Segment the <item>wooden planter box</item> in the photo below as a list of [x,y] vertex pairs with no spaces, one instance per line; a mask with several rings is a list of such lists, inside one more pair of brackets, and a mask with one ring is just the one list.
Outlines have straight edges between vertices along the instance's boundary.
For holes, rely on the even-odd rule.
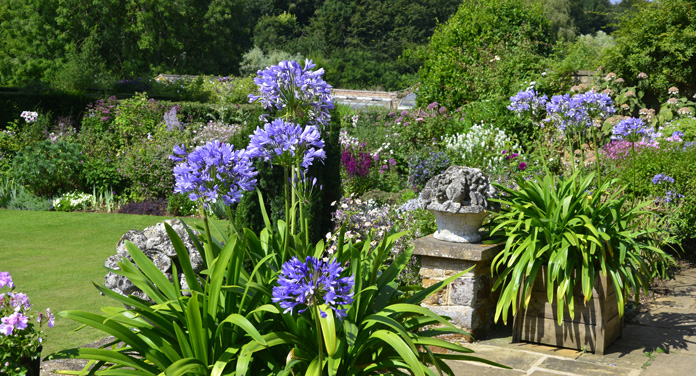
[[[546,289],[546,272],[540,272],[534,284],[531,299],[526,310],[518,310],[513,322],[513,342],[524,341],[593,352],[597,354],[603,354],[608,346],[622,334],[623,319],[619,317],[616,292],[613,283],[600,273],[595,279],[592,298],[585,305],[579,281],[576,285],[574,291],[575,306],[574,311],[575,318],[571,320],[567,307],[564,309],[563,325],[559,326],[557,322],[557,307],[556,302],[548,303]],[[520,301],[518,307],[522,307]]]

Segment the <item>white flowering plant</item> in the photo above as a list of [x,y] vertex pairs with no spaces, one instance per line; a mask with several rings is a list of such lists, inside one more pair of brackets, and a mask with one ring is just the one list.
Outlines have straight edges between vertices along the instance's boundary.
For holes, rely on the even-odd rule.
[[42,326],[53,327],[55,320],[49,308],[35,315],[31,312],[31,304],[26,294],[17,291],[9,272],[0,272],[0,375],[12,376],[26,375],[30,365],[26,363],[40,356],[43,334],[41,330]]
[[73,193],[67,193],[53,200],[53,206],[56,211],[72,212],[78,210],[86,210],[95,199],[93,195],[85,193],[71,192]]
[[494,171],[500,168],[507,168],[507,162],[510,158],[505,158],[515,154],[517,158],[521,153],[521,148],[515,139],[509,135],[503,130],[492,125],[481,123],[474,125],[466,132],[453,135],[444,138],[443,142],[454,164],[464,165],[470,167],[485,169]]

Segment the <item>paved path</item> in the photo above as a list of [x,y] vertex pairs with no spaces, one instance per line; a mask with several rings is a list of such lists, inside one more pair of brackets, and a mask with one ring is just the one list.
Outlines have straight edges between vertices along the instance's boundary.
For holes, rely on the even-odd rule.
[[493,332],[488,338],[472,344],[464,344],[483,357],[513,367],[509,371],[468,362],[452,361],[450,365],[457,376],[517,375],[542,376],[593,376],[597,375],[616,376],[683,376],[696,375],[696,267],[680,273],[663,287],[665,295],[656,299],[651,306],[650,312],[639,315],[634,321],[638,324],[624,326],[622,337],[609,347],[604,355],[599,355],[566,349],[522,343],[511,343],[510,328]]

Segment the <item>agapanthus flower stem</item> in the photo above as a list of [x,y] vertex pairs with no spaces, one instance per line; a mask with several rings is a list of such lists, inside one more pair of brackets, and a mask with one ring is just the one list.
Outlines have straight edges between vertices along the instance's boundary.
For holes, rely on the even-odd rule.
[[284,180],[285,184],[284,188],[285,202],[285,220],[286,224],[285,231],[283,239],[283,254],[282,260],[288,260],[289,244],[290,215],[290,179],[290,174],[289,167],[284,167]]
[[323,348],[324,346],[322,336],[322,331],[320,323],[321,316],[320,314],[318,305],[314,304],[313,314],[315,323],[317,336],[317,341],[319,354],[319,362],[320,372],[319,370],[320,375],[323,374]]
[[203,219],[206,236],[206,243],[204,246],[204,251],[206,258],[206,265],[210,266],[214,259],[218,256],[214,250],[208,218],[206,211],[203,208]]
[[592,135],[594,146],[595,158],[595,162],[597,174],[597,187],[600,187],[602,182],[601,180],[600,165],[600,159],[599,146],[598,141],[596,135],[596,131],[594,127],[592,127]]

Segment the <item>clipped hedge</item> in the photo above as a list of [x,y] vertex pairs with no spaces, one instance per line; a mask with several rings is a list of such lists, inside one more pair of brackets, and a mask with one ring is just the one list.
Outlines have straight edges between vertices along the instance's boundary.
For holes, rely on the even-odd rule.
[[4,129],[6,124],[19,118],[22,111],[38,111],[42,113],[52,112],[55,116],[61,116],[66,117],[70,116],[74,119],[80,119],[80,115],[86,107],[88,103],[96,99],[92,96],[87,94],[65,91],[33,92],[21,91],[17,89],[9,88],[0,88],[0,129]]

